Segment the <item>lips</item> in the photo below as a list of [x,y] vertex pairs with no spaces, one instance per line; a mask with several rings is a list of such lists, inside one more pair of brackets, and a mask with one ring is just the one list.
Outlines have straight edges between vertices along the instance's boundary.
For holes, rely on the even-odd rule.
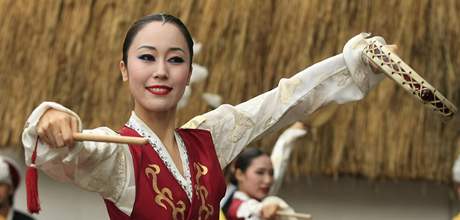
[[151,86],[145,87],[149,92],[155,95],[163,96],[169,94],[172,90],[172,88],[168,86],[160,85],[153,85],[155,86]]
[[265,194],[267,194],[269,192],[270,188],[266,187],[260,188],[260,190]]

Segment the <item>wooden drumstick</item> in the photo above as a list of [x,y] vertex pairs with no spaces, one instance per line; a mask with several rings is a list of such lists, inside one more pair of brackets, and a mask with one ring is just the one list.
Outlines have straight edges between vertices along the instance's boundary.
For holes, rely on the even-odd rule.
[[280,216],[293,217],[300,219],[302,219],[311,220],[312,218],[313,217],[309,214],[299,213],[295,213],[294,211],[294,213],[279,211],[278,212],[277,210],[276,215]]
[[74,132],[73,137],[75,141],[86,141],[103,142],[114,143],[129,144],[133,144],[140,145],[148,143],[148,140],[144,138],[138,137],[117,136],[113,135],[101,135],[93,134],[79,133],[75,133]]

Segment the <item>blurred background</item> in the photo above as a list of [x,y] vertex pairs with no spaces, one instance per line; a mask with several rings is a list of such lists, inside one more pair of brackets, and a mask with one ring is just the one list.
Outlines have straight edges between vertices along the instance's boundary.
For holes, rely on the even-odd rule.
[[[279,80],[293,75],[307,66],[341,52],[346,41],[360,32],[370,32],[384,37],[388,43],[399,45],[398,55],[456,105],[460,107],[460,58],[457,54],[460,47],[460,0],[357,0],[353,1],[325,0],[221,0],[154,1],[66,0],[0,0],[0,128],[0,153],[16,160],[24,171],[23,153],[20,136],[26,119],[34,107],[46,100],[60,102],[80,115],[85,127],[90,128],[104,125],[117,130],[127,120],[132,106],[127,86],[123,84],[118,68],[124,35],[131,23],[141,16],[156,12],[164,12],[179,16],[189,28],[196,42],[202,43],[201,52],[195,56],[195,62],[207,68],[209,75],[205,80],[193,84],[189,104],[179,111],[179,125],[211,109],[201,97],[203,93],[220,94],[223,103],[236,104],[276,87]],[[288,169],[288,174],[280,195],[298,211],[311,213],[315,219],[451,219],[460,209],[452,184],[452,166],[460,150],[460,116],[444,123],[437,115],[413,98],[390,79],[386,79],[362,101],[341,105],[329,105],[304,120],[310,127],[310,133],[297,142]],[[36,219],[108,219],[102,199],[95,194],[82,191],[69,184],[58,183],[40,174],[39,188],[43,210]],[[251,144],[270,152],[280,132],[266,136]],[[23,180],[14,204],[19,210],[26,210]]]

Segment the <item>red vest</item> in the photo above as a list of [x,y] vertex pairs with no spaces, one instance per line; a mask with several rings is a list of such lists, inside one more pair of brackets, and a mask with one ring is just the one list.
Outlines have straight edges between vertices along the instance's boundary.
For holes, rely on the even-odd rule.
[[[208,131],[195,129],[178,129],[177,131],[185,144],[189,161],[189,166],[192,184],[193,194],[191,204],[186,193],[170,172],[162,160],[150,144],[140,145],[130,145],[129,148],[132,156],[135,176],[136,188],[136,196],[134,206],[130,217],[118,209],[111,201],[105,200],[106,206],[111,220],[150,220],[154,219],[167,220],[217,220],[219,217],[219,202],[224,195],[226,186],[222,171],[217,157],[210,133]],[[140,136],[137,132],[125,126],[119,133],[124,136]]]
[[227,211],[227,213],[225,213],[228,220],[241,220],[244,218],[238,218],[237,215],[237,211],[240,206],[243,202],[244,201],[239,199],[233,198],[229,207]]

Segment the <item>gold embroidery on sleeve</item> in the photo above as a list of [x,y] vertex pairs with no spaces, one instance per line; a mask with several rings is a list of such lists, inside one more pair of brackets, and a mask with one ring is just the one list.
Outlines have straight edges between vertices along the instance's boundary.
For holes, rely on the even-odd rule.
[[230,140],[234,143],[238,142],[243,136],[247,130],[255,126],[255,122],[250,118],[249,114],[241,111],[236,111],[234,115],[235,117],[234,127],[232,129],[231,133]]
[[197,116],[192,119],[185,124],[181,126],[181,128],[185,128],[192,129],[198,128],[202,123],[206,121],[206,117],[205,117],[201,115]]
[[284,104],[288,104],[293,96],[294,93],[297,88],[301,83],[301,80],[297,78],[290,78],[288,79],[281,79],[279,84],[279,88],[281,103]]
[[[206,199],[208,195],[208,191],[204,186],[200,184],[200,177],[206,175],[208,172],[208,168],[200,163],[194,163],[194,167],[197,169],[196,180],[195,188],[198,199],[201,203],[198,214],[199,217],[198,220],[206,220],[208,219],[210,215],[212,215],[214,211],[212,206],[211,205],[206,203]],[[201,217],[204,216],[204,218]]]
[[172,209],[172,216],[174,220],[184,220],[185,216],[185,210],[186,206],[184,202],[180,200],[175,204],[174,205],[173,199],[172,192],[169,188],[165,187],[160,190],[158,187],[157,182],[157,176],[160,172],[160,168],[158,165],[154,164],[149,164],[147,168],[145,168],[145,173],[147,177],[151,176],[152,180],[152,185],[153,189],[157,194],[154,200],[156,204],[164,208],[165,209],[167,209],[167,206],[163,203],[166,202]]

